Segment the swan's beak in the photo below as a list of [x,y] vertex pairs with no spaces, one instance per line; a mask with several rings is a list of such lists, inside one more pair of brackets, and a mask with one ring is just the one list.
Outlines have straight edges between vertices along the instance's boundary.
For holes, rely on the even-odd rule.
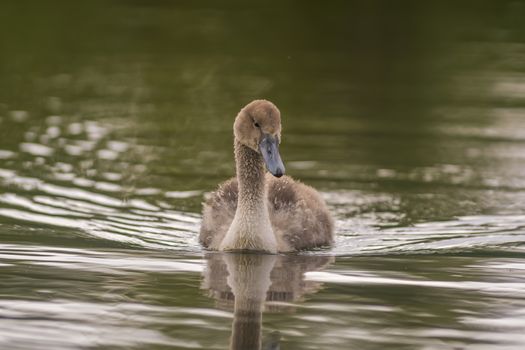
[[277,177],[281,177],[285,172],[285,168],[280,156],[279,151],[278,139],[268,134],[264,134],[262,139],[259,144],[259,147],[265,163],[268,170],[271,174]]

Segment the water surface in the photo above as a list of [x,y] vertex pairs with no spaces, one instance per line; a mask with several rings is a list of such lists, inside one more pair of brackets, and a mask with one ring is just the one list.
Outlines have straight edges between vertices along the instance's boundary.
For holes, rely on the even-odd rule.
[[[466,2],[337,2],[321,7],[293,1],[280,2],[278,8],[261,4],[151,1],[111,1],[80,4],[7,2],[0,5],[0,289],[0,349],[216,349],[252,347],[296,349],[522,349],[525,344],[525,88],[525,3],[518,1]],[[207,253],[197,244],[202,197],[234,174],[231,123],[240,108],[254,98],[269,98],[281,109],[283,121],[282,156],[289,174],[320,190],[337,222],[334,248],[288,256],[266,256]]]

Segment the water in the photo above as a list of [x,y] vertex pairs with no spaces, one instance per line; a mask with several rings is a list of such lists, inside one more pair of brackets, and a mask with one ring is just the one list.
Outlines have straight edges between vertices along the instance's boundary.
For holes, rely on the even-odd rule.
[[[0,349],[221,349],[230,348],[308,349],[522,349],[525,345],[525,63],[525,2],[511,1],[460,4],[453,2],[335,2],[325,6],[288,1],[277,4],[149,1],[116,1],[79,3],[4,2],[0,10]],[[289,174],[320,190],[336,220],[336,245],[331,249],[292,255],[267,256],[206,253],[197,242],[202,197],[234,173],[231,125],[238,110],[255,97],[274,101],[284,115],[281,153]]]

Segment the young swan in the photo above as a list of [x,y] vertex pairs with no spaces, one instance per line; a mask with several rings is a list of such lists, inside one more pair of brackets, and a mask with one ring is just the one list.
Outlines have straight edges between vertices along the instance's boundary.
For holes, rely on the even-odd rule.
[[[203,246],[212,250],[233,251],[238,250],[261,251],[272,253],[294,251],[329,245],[333,242],[333,221],[324,201],[314,189],[284,175],[285,169],[279,153],[279,148],[281,129],[280,112],[274,104],[265,100],[255,100],[243,108],[236,117],[234,124],[234,149],[236,165],[236,176],[220,185],[217,191],[211,194],[203,207],[203,219],[199,239]],[[266,174],[264,164],[271,175]]]

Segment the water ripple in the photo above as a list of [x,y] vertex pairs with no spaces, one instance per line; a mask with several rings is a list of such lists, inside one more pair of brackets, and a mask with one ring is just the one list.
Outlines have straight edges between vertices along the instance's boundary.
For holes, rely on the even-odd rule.
[[[140,346],[166,346],[191,349],[204,348],[197,340],[171,337],[158,330],[142,327],[147,323],[153,325],[177,324],[177,320],[172,315],[184,314],[186,310],[180,310],[176,308],[168,308],[151,305],[126,303],[110,304],[94,303],[68,300],[30,301],[0,299],[0,344],[15,350],[18,343],[23,344],[23,348],[42,348],[67,349],[85,347],[91,347],[95,344],[106,347],[121,347],[130,348]],[[198,326],[205,328],[205,323]],[[26,335],[31,334],[30,340]]]
[[14,263],[55,267],[67,269],[91,271],[97,271],[107,273],[121,274],[125,272],[141,271],[146,272],[202,272],[204,268],[203,262],[199,260],[179,259],[175,260],[165,257],[153,256],[145,252],[143,258],[124,253],[92,250],[71,248],[63,248],[44,246],[16,245],[17,244],[0,244],[0,259],[10,265]]

